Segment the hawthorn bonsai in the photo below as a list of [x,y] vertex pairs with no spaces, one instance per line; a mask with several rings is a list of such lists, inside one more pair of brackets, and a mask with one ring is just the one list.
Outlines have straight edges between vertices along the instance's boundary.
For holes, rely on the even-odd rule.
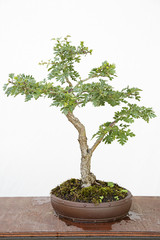
[[[92,54],[92,50],[85,46],[83,41],[81,41],[79,46],[73,46],[68,39],[69,37],[53,39],[55,43],[53,50],[54,58],[46,62],[41,61],[40,65],[47,65],[48,73],[47,79],[37,82],[33,76],[24,74],[14,75],[13,73],[9,74],[8,82],[4,86],[4,90],[8,97],[10,95],[16,96],[20,94],[25,96],[25,101],[27,102],[33,98],[37,99],[41,97],[47,97],[51,99],[51,106],[59,107],[62,112],[78,131],[78,137],[81,153],[81,165],[80,167],[82,188],[88,187],[96,182],[96,176],[91,171],[91,158],[95,150],[101,142],[110,145],[115,139],[122,145],[126,143],[129,137],[134,137],[135,135],[129,128],[134,121],[136,119],[140,118],[148,122],[150,118],[154,118],[156,116],[152,108],[148,108],[132,103],[133,99],[140,101],[140,93],[141,89],[133,87],[131,88],[127,86],[120,91],[114,89],[110,84],[114,77],[116,77],[115,64],[111,64],[105,61],[98,67],[93,68],[85,79],[81,79],[79,72],[75,68],[75,63],[80,63],[82,55]],[[99,126],[99,130],[92,136],[96,139],[93,146],[89,147],[87,141],[86,131],[85,127],[79,119],[74,114],[74,110],[78,107],[85,107],[87,103],[92,103],[94,107],[110,105],[112,107],[120,106],[120,110],[115,112],[112,121],[112,119]]]

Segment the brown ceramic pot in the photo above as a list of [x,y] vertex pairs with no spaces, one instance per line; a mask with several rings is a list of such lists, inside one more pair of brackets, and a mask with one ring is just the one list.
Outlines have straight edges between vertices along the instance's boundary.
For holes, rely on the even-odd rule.
[[128,194],[126,198],[118,201],[109,202],[97,204],[96,205],[92,203],[83,203],[70,201],[59,198],[52,194],[51,197],[51,203],[56,213],[59,217],[61,217],[69,219],[73,221],[82,222],[104,222],[113,221],[124,218],[127,214],[131,206],[132,200],[132,196],[130,192],[128,190]]

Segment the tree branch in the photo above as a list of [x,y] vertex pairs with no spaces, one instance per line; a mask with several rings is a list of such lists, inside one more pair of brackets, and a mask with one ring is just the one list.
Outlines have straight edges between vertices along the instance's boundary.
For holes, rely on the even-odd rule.
[[105,134],[100,138],[98,138],[90,150],[91,153],[93,153],[97,147],[102,141],[105,135]]
[[68,77],[66,77],[66,81],[69,85],[69,87],[73,87],[72,83],[70,82]]
[[87,80],[94,78],[92,77],[93,78],[89,77],[83,80],[80,81],[82,82],[89,81]]
[[[90,150],[91,154],[94,152],[97,147],[102,141],[105,135],[106,134],[103,135],[99,138],[98,138],[91,148]],[[114,121],[110,123],[109,126],[113,127],[116,123],[116,121]]]
[[[82,80],[81,80],[75,85],[75,87],[78,86],[82,82],[88,81],[88,80],[93,79],[94,77],[89,77]],[[96,77],[96,76],[95,76]]]

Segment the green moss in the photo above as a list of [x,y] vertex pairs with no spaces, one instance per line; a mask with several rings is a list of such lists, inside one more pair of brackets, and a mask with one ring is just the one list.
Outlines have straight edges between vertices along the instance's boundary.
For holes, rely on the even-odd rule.
[[66,200],[78,202],[94,203],[97,204],[103,202],[117,201],[123,199],[127,196],[127,192],[129,192],[124,188],[123,188],[118,185],[111,182],[106,182],[98,180],[92,186],[84,188],[81,187],[82,183],[81,180],[72,178],[64,182],[58,186],[51,190],[51,194],[53,194],[58,197]]

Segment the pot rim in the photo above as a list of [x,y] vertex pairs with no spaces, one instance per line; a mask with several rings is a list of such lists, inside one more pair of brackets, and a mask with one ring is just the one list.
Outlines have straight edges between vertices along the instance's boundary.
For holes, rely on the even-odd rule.
[[132,195],[130,191],[128,191],[128,195],[123,199],[117,201],[109,202],[104,202],[96,204],[92,203],[80,202],[76,202],[62,199],[58,197],[57,197],[53,194],[51,194],[51,201],[52,201],[65,205],[72,207],[76,207],[83,208],[85,207],[90,208],[100,208],[109,207],[113,207],[117,206],[122,205],[127,202],[132,198]]

